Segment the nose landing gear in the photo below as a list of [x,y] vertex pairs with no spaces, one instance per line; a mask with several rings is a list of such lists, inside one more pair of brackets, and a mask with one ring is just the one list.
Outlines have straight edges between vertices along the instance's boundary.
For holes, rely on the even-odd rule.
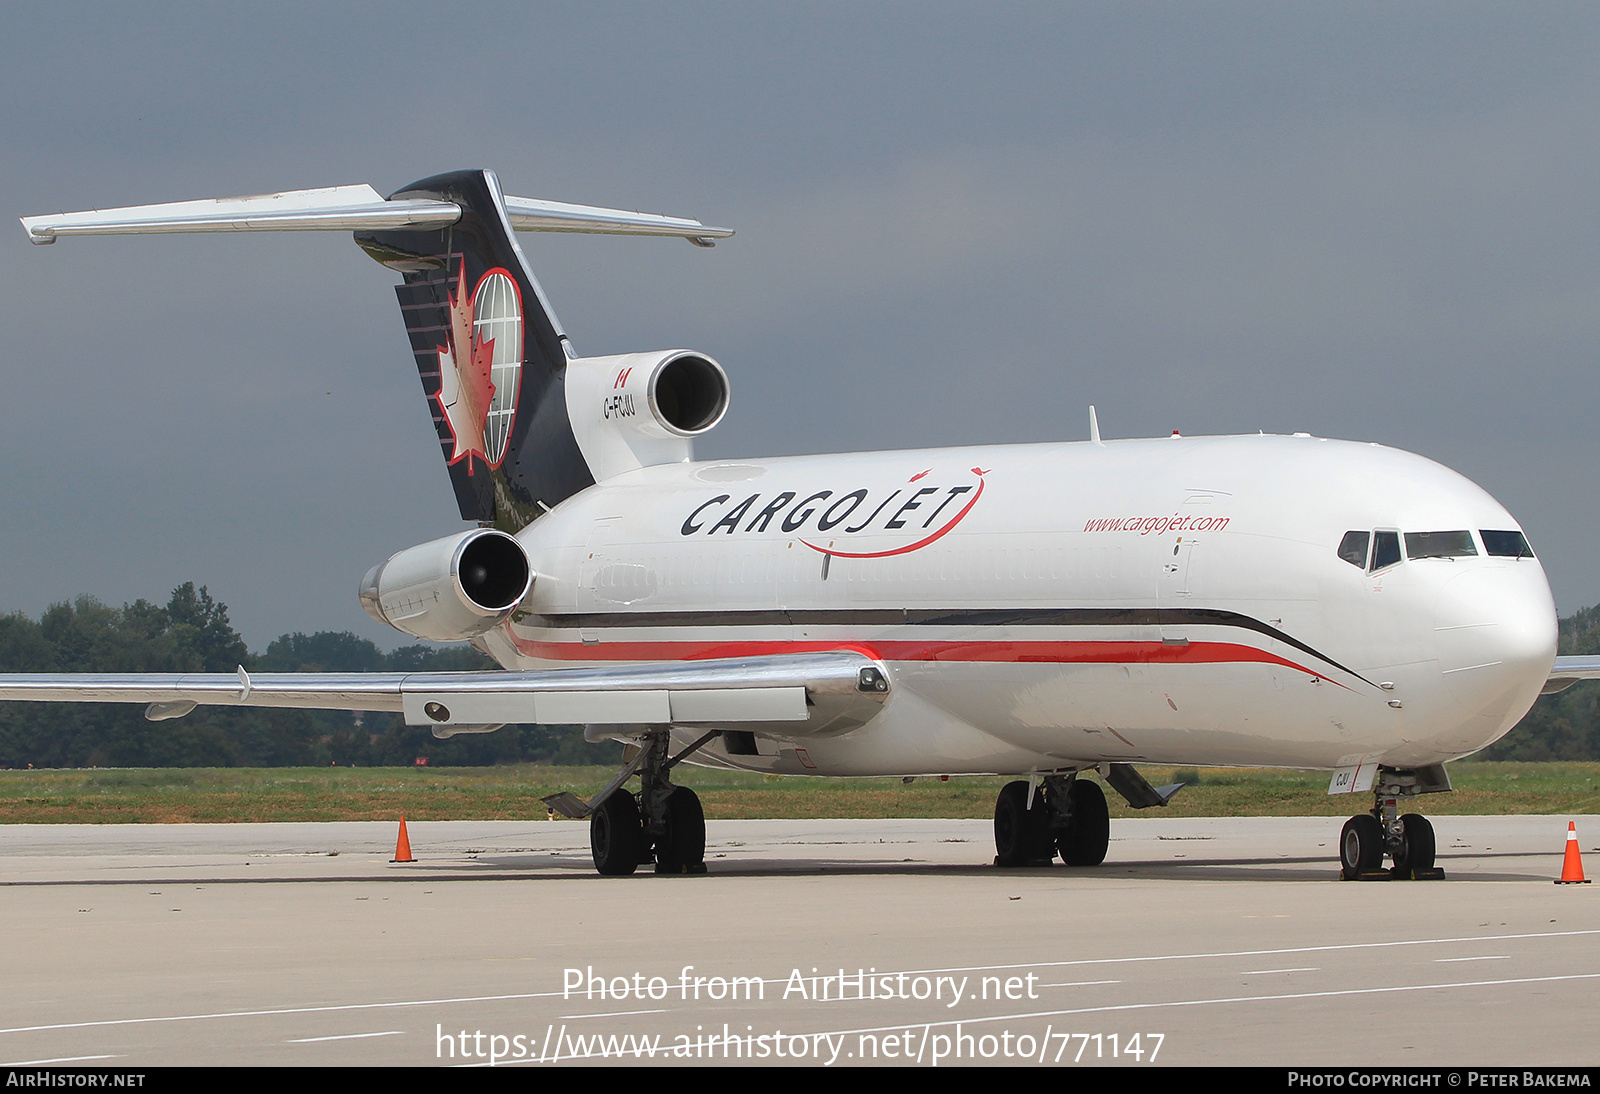
[[[1436,789],[1448,789],[1448,783],[1441,787],[1429,785],[1416,773],[1381,768],[1374,786],[1375,804],[1371,813],[1351,817],[1344,825],[1340,840],[1341,876],[1343,880],[1443,880],[1445,871],[1435,866],[1436,843],[1433,827],[1426,817],[1415,813],[1399,814],[1399,802],[1407,798]],[[1382,863],[1386,853],[1392,861],[1391,869],[1384,869]]]

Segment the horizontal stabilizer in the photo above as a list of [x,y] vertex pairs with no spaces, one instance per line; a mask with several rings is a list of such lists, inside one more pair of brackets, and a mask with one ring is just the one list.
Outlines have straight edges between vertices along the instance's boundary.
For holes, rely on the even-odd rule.
[[701,245],[710,245],[712,240],[731,237],[734,233],[732,229],[704,225],[695,220],[638,212],[601,208],[506,195],[503,200],[510,223],[516,230],[611,234],[679,236]]
[[[461,207],[453,202],[423,198],[385,199],[370,186],[363,184],[271,194],[64,213],[21,218],[31,243],[47,245],[64,236],[243,231],[322,230],[356,231],[431,230],[453,226],[461,216]],[[731,229],[708,226],[692,219],[508,196],[503,201],[511,226],[517,230],[612,234],[680,236],[702,245],[734,235]]]
[[21,218],[32,243],[47,244],[62,236],[85,235],[284,230],[353,230],[361,228],[445,228],[460,216],[460,208],[450,203],[423,199],[387,201],[365,184],[242,197],[181,202]]

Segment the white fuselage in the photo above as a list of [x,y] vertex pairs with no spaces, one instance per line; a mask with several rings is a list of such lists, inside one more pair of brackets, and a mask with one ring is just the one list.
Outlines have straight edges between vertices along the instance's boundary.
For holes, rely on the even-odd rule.
[[[625,473],[577,494],[518,534],[538,575],[519,612],[482,641],[503,666],[524,668],[631,660],[656,661],[847,648],[865,652],[885,664],[894,688],[881,713],[865,726],[830,738],[758,734],[742,749],[714,741],[697,758],[762,771],[821,774],[1031,773],[1113,761],[1334,768],[1367,761],[1412,768],[1463,756],[1497,739],[1529,709],[1555,658],[1556,620],[1548,583],[1537,559],[1487,555],[1480,530],[1520,530],[1505,509],[1472,482],[1422,457],[1370,444],[1265,435],[1004,446],[659,465]],[[1338,557],[1347,531],[1472,531],[1476,555],[1409,559],[1374,571]]]

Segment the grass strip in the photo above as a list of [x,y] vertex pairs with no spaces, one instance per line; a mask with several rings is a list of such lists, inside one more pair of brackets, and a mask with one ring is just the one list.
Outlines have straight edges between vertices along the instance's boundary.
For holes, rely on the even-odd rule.
[[[383,820],[546,819],[541,797],[564,789],[585,797],[597,791],[613,774],[610,768],[517,765],[485,768],[290,768],[23,770],[0,771],[0,823],[151,823]],[[695,788],[710,819],[907,818],[992,818],[996,794],[1008,779],[996,777],[919,778],[907,785],[898,779],[781,777],[681,767],[674,781]],[[1112,816],[1346,816],[1371,807],[1370,795],[1326,796],[1329,773],[1258,769],[1174,768],[1141,767],[1151,784],[1189,783],[1167,809],[1130,810],[1108,789]],[[1600,813],[1600,763],[1465,763],[1450,767],[1456,793],[1419,797],[1407,809],[1436,815],[1567,814]]]

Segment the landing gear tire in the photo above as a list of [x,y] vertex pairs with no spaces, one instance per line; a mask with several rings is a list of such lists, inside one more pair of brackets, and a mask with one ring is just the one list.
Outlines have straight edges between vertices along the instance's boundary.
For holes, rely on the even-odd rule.
[[1072,824],[1056,836],[1056,848],[1063,862],[1069,866],[1097,866],[1103,862],[1107,854],[1109,839],[1109,809],[1103,792],[1098,784],[1081,779],[1073,779],[1070,790]]
[[1340,839],[1341,873],[1344,880],[1359,880],[1363,875],[1376,871],[1381,867],[1384,850],[1384,836],[1382,824],[1376,818],[1368,813],[1350,818],[1344,825]]
[[623,876],[633,874],[644,858],[647,848],[638,805],[632,793],[618,789],[606,798],[590,816],[591,850],[596,871],[605,876]]
[[1032,809],[1028,807],[1029,783],[1016,780],[1003,787],[997,799],[994,822],[996,851],[995,866],[1016,867],[1048,864],[1051,858],[1048,809],[1041,794],[1035,793]]
[[707,872],[704,862],[706,831],[703,809],[697,794],[685,787],[677,787],[666,803],[665,831],[657,843],[655,858],[655,873],[660,874],[701,874]]
[[1432,870],[1435,862],[1436,845],[1433,827],[1426,817],[1418,814],[1405,814],[1400,818],[1404,831],[1403,845],[1393,854],[1394,864],[1392,872],[1395,877],[1401,879],[1411,879],[1415,874]]

